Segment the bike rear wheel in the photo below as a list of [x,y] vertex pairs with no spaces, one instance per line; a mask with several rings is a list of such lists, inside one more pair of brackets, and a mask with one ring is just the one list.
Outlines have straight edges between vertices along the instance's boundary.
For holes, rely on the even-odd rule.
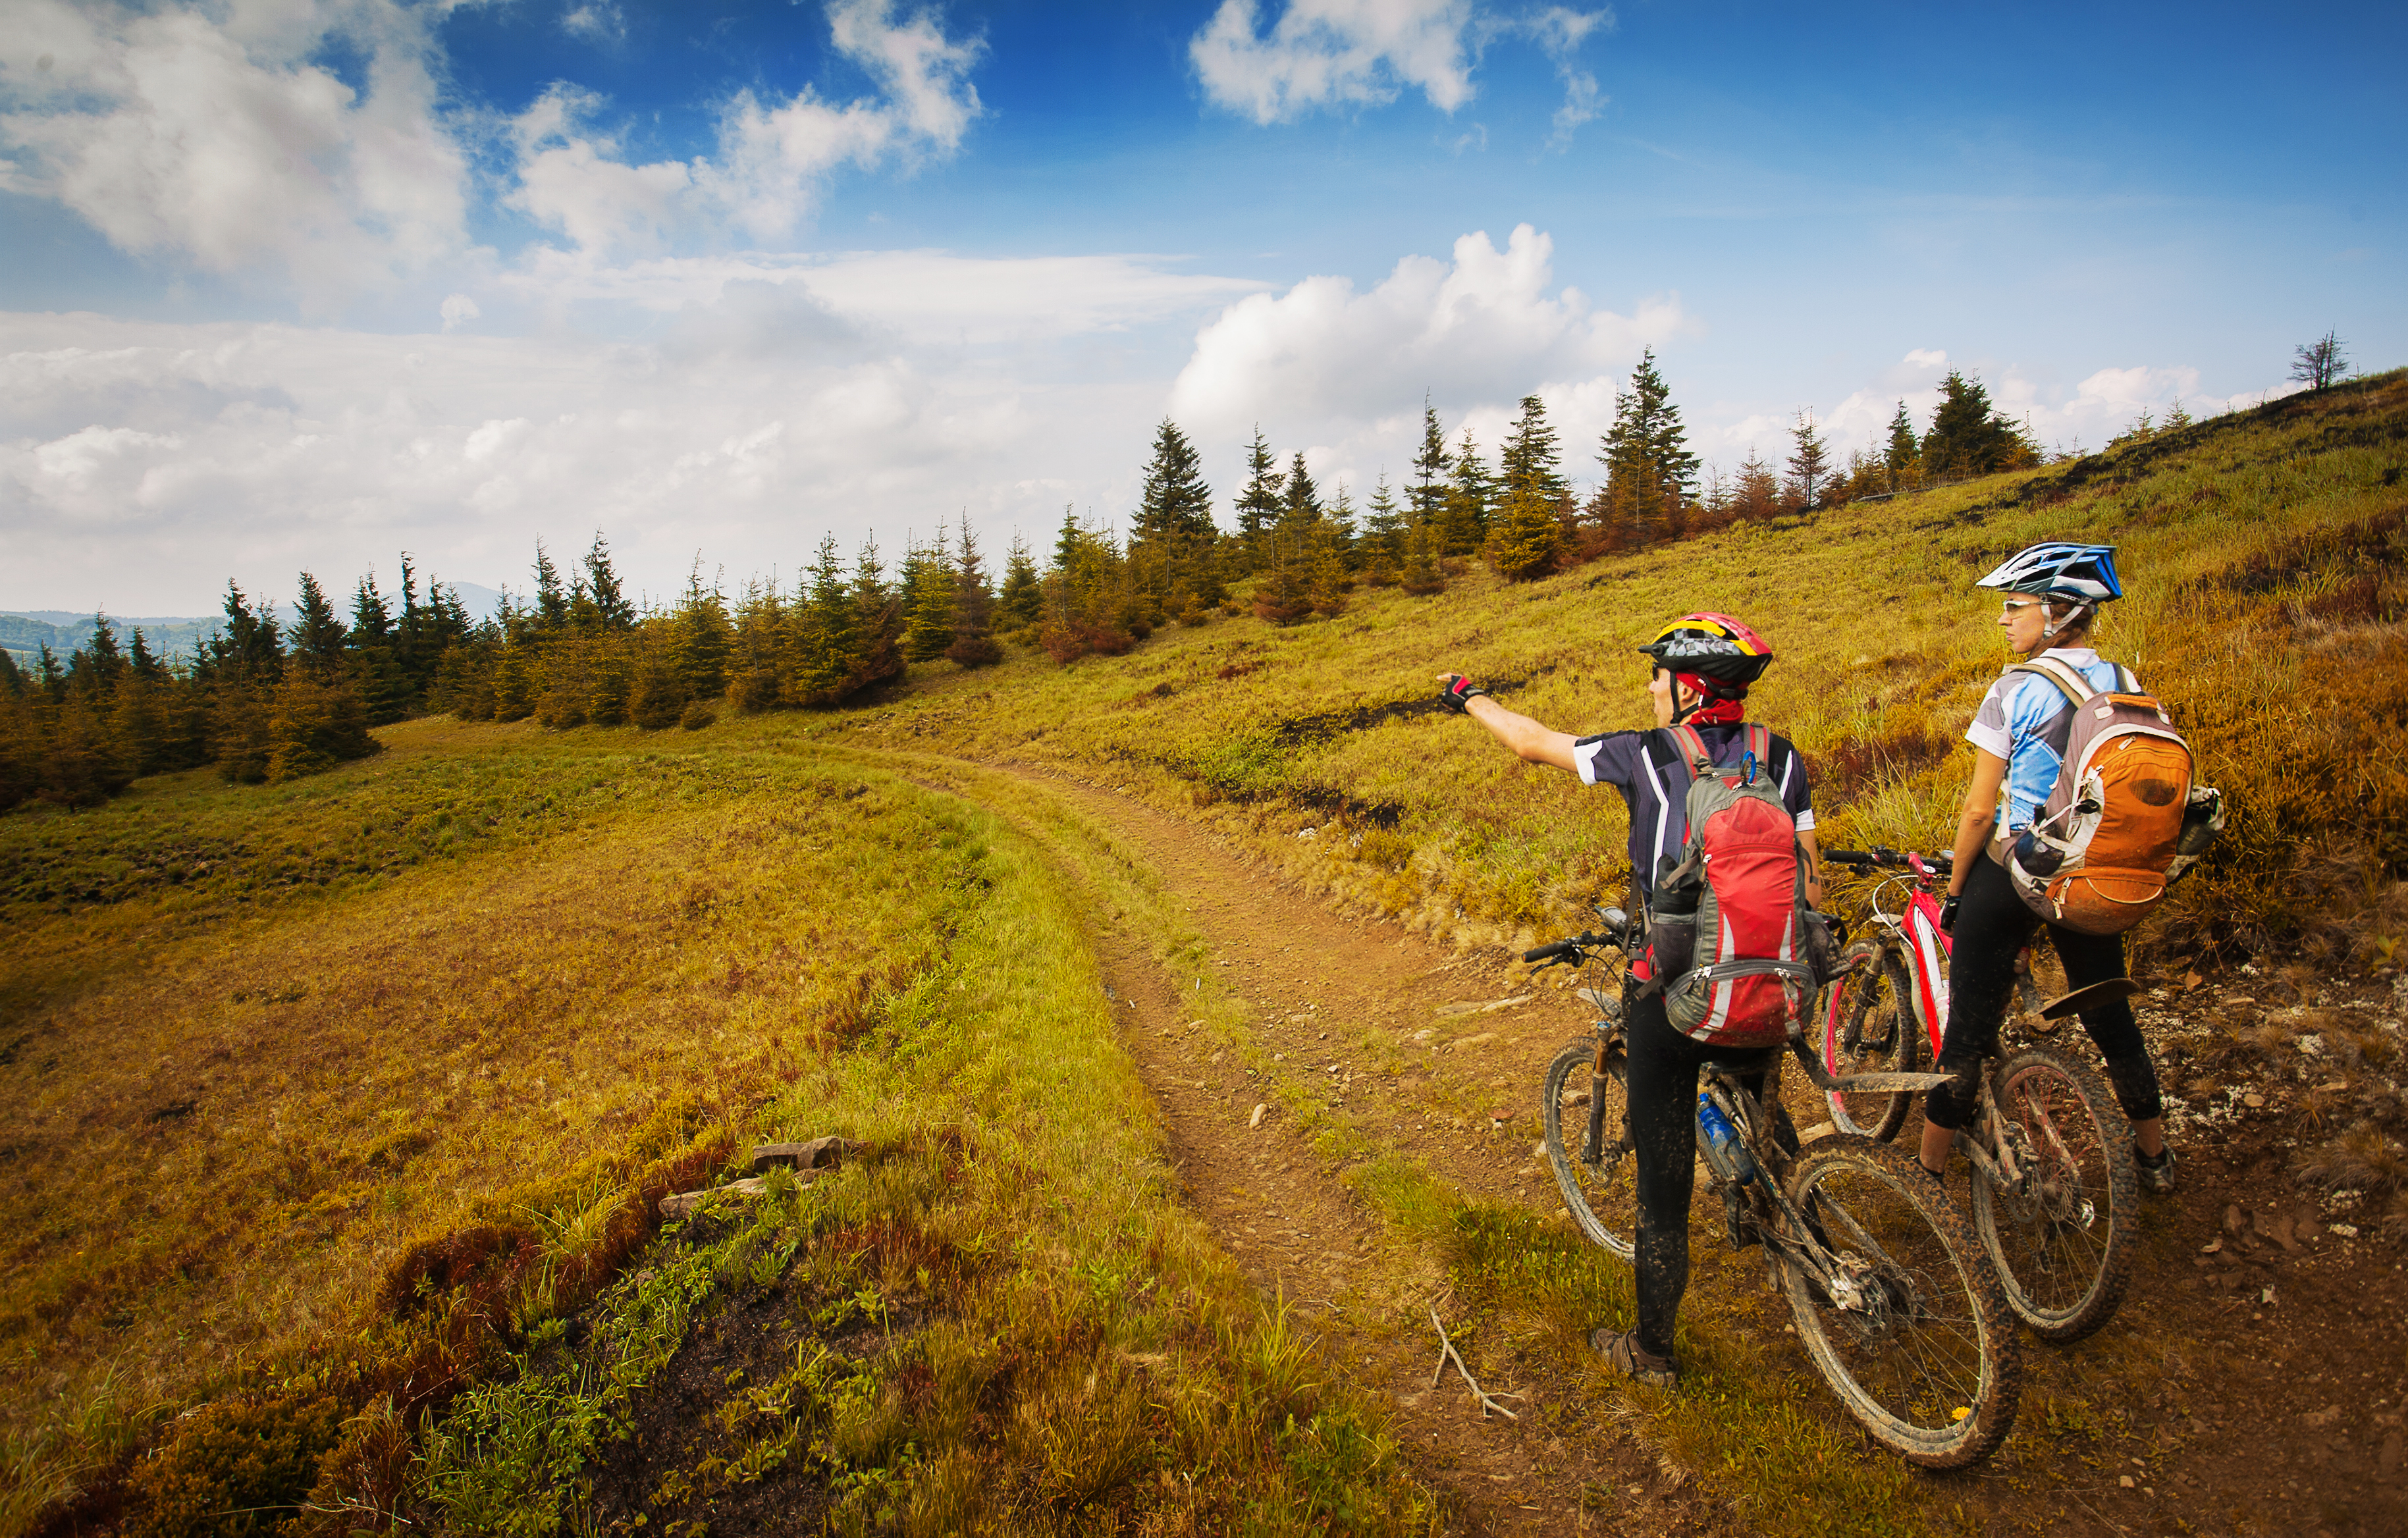
[[[1607,1044],[1607,1071],[1597,1072],[1598,1042],[1588,1037],[1568,1044],[1550,1064],[1542,1091],[1541,1114],[1545,1148],[1562,1196],[1575,1223],[1589,1240],[1626,1260],[1632,1258],[1637,1215],[1635,1164],[1627,1128],[1627,1060],[1618,1039]],[[1603,1117],[1592,1120],[1592,1106],[1602,1103]],[[1596,1144],[1589,1143],[1589,1128],[1599,1128]]]
[[1811,1219],[1843,1272],[1844,1284],[1827,1290],[1804,1263],[1784,1257],[1782,1279],[1801,1342],[1843,1404],[1878,1442],[1919,1467],[1948,1470],[1975,1462],[1995,1450],[2012,1430],[2020,1387],[2019,1343],[2001,1290],[1965,1218],[1907,1154],[1856,1135],[1820,1138],[1802,1151],[1788,1182],[1789,1198]]
[[2010,1307],[2042,1339],[2059,1344],[2085,1338],[2112,1318],[2129,1282],[2135,1241],[2137,1180],[2124,1118],[2100,1075],[2086,1063],[2046,1048],[2027,1046],[2011,1054],[1998,1068],[1992,1087],[2010,1128],[2016,1129],[2029,1170],[2022,1190],[1997,1187],[1974,1171],[1972,1211],[1976,1231],[1997,1269]]
[[[1842,951],[1840,973],[1830,986],[1822,1029],[1822,1053],[1825,1068],[1834,1075],[1877,1071],[1914,1072],[1920,1054],[1907,975],[1884,945],[1859,941]],[[1914,1097],[1911,1091],[1845,1093],[1833,1090],[1827,1095],[1834,1128],[1887,1143],[1897,1135],[1908,1118]]]

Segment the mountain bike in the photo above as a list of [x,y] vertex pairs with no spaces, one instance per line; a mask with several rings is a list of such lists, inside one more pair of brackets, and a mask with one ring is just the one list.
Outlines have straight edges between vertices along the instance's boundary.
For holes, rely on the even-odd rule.
[[[2011,1308],[2042,1339],[2061,1344],[2086,1338],[2112,1318],[2129,1282],[2136,1242],[2137,1180],[2123,1115],[2100,1073],[2082,1059],[2035,1042],[2010,1044],[2008,1027],[2042,1032],[2086,1007],[2129,995],[2135,985],[2117,978],[2042,1003],[2028,953],[2018,962],[2019,1016],[2002,1024],[2000,1055],[1985,1065],[1973,1120],[1955,1140],[1971,1163],[1973,1226],[1998,1272]],[[1947,1015],[1949,937],[1939,928],[1940,898],[1951,868],[1950,855],[1921,855],[1876,847],[1872,852],[1831,851],[1823,855],[1827,869],[1882,873],[1870,894],[1870,933],[1845,947],[1825,1007],[1820,1032],[1822,1061],[1843,1085],[1863,1068],[1912,1073],[1926,1045],[1936,1063]],[[1834,1128],[1887,1142],[1904,1126],[1913,1093],[1847,1088],[1828,1094]]]
[[[1957,1468],[1987,1457],[2012,1429],[2021,1382],[2017,1338],[1996,1276],[1964,1216],[1904,1153],[1859,1136],[1828,1133],[1787,1153],[1777,1137],[1779,1057],[1769,1071],[1768,1102],[1760,1102],[1729,1070],[1709,1061],[1700,1078],[1700,1139],[1712,1189],[1722,1196],[1733,1248],[1761,1244],[1775,1287],[1786,1298],[1801,1343],[1845,1408],[1877,1441],[1919,1467]],[[1607,953],[1638,954],[1641,929],[1617,910],[1605,910],[1605,928],[1526,952],[1526,962],[1588,967],[1584,996],[1600,1013],[1589,1035],[1569,1043],[1548,1068],[1541,1098],[1545,1146],[1570,1213],[1587,1239],[1628,1260],[1636,1230],[1635,1158],[1627,1119],[1627,970],[1618,984],[1606,969]],[[1820,1087],[1916,1089],[1941,1075],[1874,1073],[1870,1084],[1847,1085],[1827,1073],[1802,1033],[1792,1036],[1791,1050]]]

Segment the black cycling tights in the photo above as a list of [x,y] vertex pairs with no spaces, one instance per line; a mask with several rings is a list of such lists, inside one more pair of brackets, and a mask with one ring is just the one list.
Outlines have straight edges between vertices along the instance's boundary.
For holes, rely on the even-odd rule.
[[[1670,1024],[1660,993],[1627,1007],[1627,1104],[1634,1146],[1639,1219],[1635,1257],[1638,1344],[1649,1353],[1669,1359],[1673,1354],[1674,1322],[1689,1272],[1688,1215],[1693,1194],[1698,1078],[1701,1066],[1711,1058],[1734,1072],[1752,1093],[1761,1093],[1764,1075],[1779,1048],[1739,1052],[1710,1048],[1685,1036]],[[1795,1130],[1785,1114],[1776,1115],[1776,1138],[1790,1152],[1798,1147]]]
[[[1951,937],[1950,1005],[1938,1068],[1959,1077],[1928,1093],[1926,1116],[1940,1128],[1961,1128],[1972,1116],[1978,1064],[1994,1052],[2014,984],[2015,958],[2042,921],[2014,893],[2005,870],[1985,853],[1976,858],[1964,887]],[[2119,1000],[2082,1012],[2081,1021],[2103,1057],[2106,1074],[2127,1116],[2136,1123],[2162,1115],[2159,1086],[2145,1042],[2128,1002]],[[2087,936],[2052,925],[2048,931],[2072,989],[2126,974],[2121,936]]]

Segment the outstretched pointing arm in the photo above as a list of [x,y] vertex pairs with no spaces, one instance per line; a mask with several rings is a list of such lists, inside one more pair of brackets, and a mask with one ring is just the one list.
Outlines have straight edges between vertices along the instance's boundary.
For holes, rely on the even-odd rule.
[[[1498,741],[1525,761],[1547,765],[1570,772],[1578,772],[1572,755],[1576,739],[1503,707],[1491,697],[1482,693],[1464,701],[1463,712],[1488,730]],[[1451,687],[1459,674],[1440,675]]]

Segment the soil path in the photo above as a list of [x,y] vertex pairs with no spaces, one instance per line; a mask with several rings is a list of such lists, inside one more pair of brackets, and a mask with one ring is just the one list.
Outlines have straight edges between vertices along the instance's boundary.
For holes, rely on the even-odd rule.
[[[1161,1104],[1187,1198],[1265,1296],[1283,1299],[1320,1344],[1322,1360],[1392,1408],[1395,1433],[1417,1474],[1442,1493],[1453,1531],[1466,1532],[1736,1533],[1742,1524],[1679,1469],[1666,1467],[1609,1418],[1596,1394],[1565,1395],[1562,1364],[1526,1345],[1477,1335],[1456,1343],[1473,1375],[1518,1417],[1484,1414],[1453,1369],[1432,1387],[1438,1344],[1427,1312],[1434,1305],[1453,1334],[1464,1324],[1432,1259],[1369,1213],[1266,1090],[1191,1024],[1179,997],[1194,981],[1168,976],[1140,936],[1118,930],[1095,936],[1129,1045]],[[1255,1037],[1285,1062],[1326,1080],[1331,1102],[1375,1141],[1412,1154],[1442,1179],[1483,1197],[1552,1203],[1552,1179],[1515,1136],[1490,1131],[1489,1110],[1514,1115],[1534,1101],[1541,1067],[1578,1025],[1544,999],[1494,1013],[1466,1047],[1442,1053],[1413,1041],[1415,1033],[1499,1001],[1513,976],[1501,956],[1458,958],[1396,927],[1340,918],[1210,834],[1113,792],[1053,775],[1033,776],[1134,843],[1211,943],[1213,964],[1252,1011]],[[1367,1023],[1418,1062],[1393,1077],[1368,1065],[1358,1044]]]
[[[2027,1387],[2016,1432],[1993,1460],[1967,1475],[1935,1476],[1933,1492],[1988,1531],[2392,1534],[2408,1531],[2401,1414],[2408,1401],[2408,1277],[2364,1214],[2316,1202],[2287,1172],[2303,1132],[2306,1092],[2231,1043],[2283,991],[2400,1035],[2401,995],[2337,999],[2315,985],[2270,979],[2157,990],[2141,1012],[2174,1103],[2184,1188],[2143,1210],[2142,1263],[2119,1316],[2092,1340],[2063,1350],[2026,1340]],[[1457,1531],[1738,1531],[1745,1527],[1724,1502],[1620,1429],[1607,1375],[1545,1342],[1481,1337],[1463,1345],[1472,1372],[1521,1416],[1483,1416],[1455,1374],[1432,1389],[1431,1301],[1453,1328],[1434,1259],[1393,1239],[1254,1081],[1182,1016],[1180,990],[1138,935],[1096,936],[1132,1049],[1161,1102],[1192,1201],[1262,1289],[1283,1296],[1322,1340],[1324,1359],[1395,1406],[1398,1433],[1418,1473],[1446,1494]],[[1526,971],[1500,951],[1455,956],[1398,926],[1337,916],[1237,845],[1107,787],[1029,772],[1133,844],[1202,931],[1266,1047],[1326,1080],[1330,1104],[1367,1134],[1468,1194],[1556,1212],[1553,1181],[1523,1132],[1491,1130],[1507,1118],[1525,1128],[1545,1062],[1587,1022],[1568,994],[1528,988]],[[1778,1331],[1761,1296],[1759,1265],[1726,1256],[1701,1227],[1688,1307]],[[1813,1413],[1842,1416],[1800,1361],[1797,1387]],[[1812,1117],[1811,1091],[1793,1084],[1794,1109]]]

